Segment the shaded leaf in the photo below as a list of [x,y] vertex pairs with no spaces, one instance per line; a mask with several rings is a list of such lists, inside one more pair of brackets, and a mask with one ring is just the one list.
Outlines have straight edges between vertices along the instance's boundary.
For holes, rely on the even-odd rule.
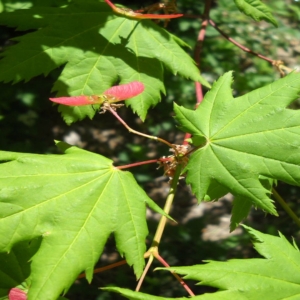
[[[181,47],[184,43],[159,26],[148,20],[139,21],[115,15],[107,4],[96,1],[77,1],[61,8],[52,8],[40,7],[8,13],[1,13],[0,18],[0,24],[17,27],[21,30],[35,29],[39,28],[39,30],[14,39],[19,43],[8,48],[0,62],[0,81],[9,82],[27,81],[40,74],[46,75],[54,69],[65,64],[63,71],[52,89],[58,92],[58,96],[99,95],[116,83],[123,84],[134,81],[141,81],[145,86],[145,92],[131,99],[126,103],[144,120],[148,109],[159,102],[161,92],[166,92],[162,81],[165,67],[173,73],[209,85],[201,76],[195,63]],[[64,119],[69,123],[88,116],[92,118],[96,111],[87,111],[82,107],[77,108],[69,108],[69,113]]]
[[[13,247],[9,253],[0,253],[0,299],[4,298],[8,300],[8,294],[10,289],[17,287],[27,287],[30,281],[28,279],[30,275],[30,260],[39,248],[42,239],[35,239],[31,241],[24,241],[17,244]],[[9,205],[1,205],[2,208],[0,218],[1,218],[10,211]]]

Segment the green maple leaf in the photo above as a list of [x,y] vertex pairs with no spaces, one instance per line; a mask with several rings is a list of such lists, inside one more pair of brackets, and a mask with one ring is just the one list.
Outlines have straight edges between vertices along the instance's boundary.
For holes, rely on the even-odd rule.
[[[296,245],[291,245],[282,234],[278,237],[264,234],[249,227],[244,226],[253,238],[255,248],[262,257],[266,258],[250,259],[234,259],[224,262],[206,261],[208,264],[188,267],[173,267],[168,269],[185,276],[184,279],[198,280],[200,285],[206,285],[218,288],[220,291],[211,295],[213,297],[207,299],[225,299],[223,300],[240,299],[254,300],[261,299],[269,300],[290,299],[299,299],[300,295],[300,256],[299,251]],[[199,299],[206,299],[205,297],[200,296]],[[236,297],[232,297],[235,293]]]
[[276,215],[276,211],[269,197],[270,189],[264,186],[261,175],[265,178],[278,179],[293,185],[300,185],[300,112],[284,108],[296,99],[300,91],[300,74],[291,74],[273,83],[237,98],[233,98],[231,90],[232,75],[231,71],[220,78],[213,86],[210,92],[206,94],[203,103],[194,111],[175,105],[176,118],[184,131],[192,134],[194,146],[198,148],[191,156],[187,168],[187,183],[191,184],[192,189],[199,201],[217,198],[229,191],[239,198],[234,204],[244,211],[249,205],[244,209],[245,201],[251,202],[254,206]]
[[[181,47],[188,45],[151,21],[147,20],[138,21],[114,14],[107,4],[96,1],[81,0],[62,8],[40,7],[8,13],[1,13],[0,18],[0,24],[15,27],[19,30],[40,29],[36,31],[14,39],[18,43],[10,48],[4,53],[4,57],[0,62],[0,81],[9,82],[27,81],[33,77],[42,74],[46,75],[54,69],[65,64],[63,71],[52,89],[58,92],[58,96],[79,95],[98,95],[117,83],[127,83],[133,81],[141,81],[145,86],[145,92],[138,96],[126,101],[139,116],[144,119],[149,108],[159,102],[161,92],[165,92],[163,81],[164,68],[168,68],[173,73],[209,85],[200,75],[199,71],[194,62]],[[96,111],[89,105],[88,107],[64,108],[62,110],[65,120],[69,123],[88,116],[92,118]]]
[[14,244],[24,240],[31,240],[37,237],[42,237],[41,245],[37,253],[32,260],[31,286],[29,290],[29,299],[56,299],[62,291],[66,291],[80,273],[85,271],[88,281],[92,278],[94,264],[97,262],[108,237],[114,232],[117,247],[121,255],[126,257],[127,263],[132,266],[137,277],[141,274],[144,266],[145,240],[148,232],[145,218],[146,210],[146,203],[157,211],[163,212],[145,193],[138,185],[130,173],[120,171],[112,166],[112,161],[100,155],[91,153],[59,142],[58,146],[66,152],[62,155],[42,155],[6,152],[0,152],[1,161],[0,168],[0,252],[8,252]]
[[273,24],[276,27],[278,27],[278,24],[276,20],[273,16],[269,7],[259,0],[234,0],[235,3],[239,10],[256,21],[264,20],[268,22]]
[[[235,299],[242,300],[256,300],[260,299],[271,300],[294,299],[299,299],[300,295],[300,254],[296,245],[291,245],[282,234],[278,237],[264,234],[249,227],[244,226],[253,238],[255,248],[263,258],[253,259],[233,259],[226,262],[206,261],[206,264],[183,267],[173,267],[165,269],[159,268],[157,269],[174,271],[178,274],[183,275],[185,280],[195,280],[199,282],[198,284],[218,288],[219,292],[205,294],[192,297],[196,300],[231,300]],[[157,300],[170,299],[172,298],[161,297],[135,292],[125,289],[110,287],[103,289],[114,292],[119,293],[129,299],[136,300]],[[184,297],[175,299],[189,299]]]

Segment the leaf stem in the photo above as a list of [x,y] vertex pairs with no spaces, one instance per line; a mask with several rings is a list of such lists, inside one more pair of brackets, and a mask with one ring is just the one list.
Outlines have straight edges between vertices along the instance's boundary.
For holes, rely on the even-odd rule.
[[[176,271],[170,271],[174,277],[175,277],[188,293],[191,296],[195,296],[195,295],[189,287],[179,275],[174,272]],[[153,255],[155,256],[155,258],[164,266],[168,268],[170,265],[157,253]]]
[[156,163],[162,161],[159,159],[152,159],[154,160],[150,160],[139,162],[126,165],[120,166],[115,167],[115,168],[120,170],[122,169],[126,169],[134,167],[139,166],[146,164]]
[[140,132],[133,129],[128,125],[127,124],[118,114],[114,109],[110,107],[109,110],[120,122],[128,131],[137,135],[138,135],[151,139],[159,141],[162,143],[166,144],[169,147],[174,149],[175,151],[176,154],[177,152],[176,147],[172,144],[163,139],[158,137],[145,134]]
[[112,2],[108,0],[103,0],[114,10],[116,7]]
[[276,188],[272,188],[272,192],[276,201],[280,204],[287,213],[294,221],[300,228],[300,220],[297,216],[292,210],[286,203],[284,200],[278,193],[275,189]]

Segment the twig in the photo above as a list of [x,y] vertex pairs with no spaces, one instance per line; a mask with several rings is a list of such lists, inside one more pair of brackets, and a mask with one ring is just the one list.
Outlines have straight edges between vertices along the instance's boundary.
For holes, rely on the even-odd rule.
[[165,144],[171,148],[173,148],[176,154],[177,154],[177,152],[176,147],[172,144],[163,139],[158,137],[145,134],[135,130],[130,127],[127,124],[118,114],[114,109],[110,107],[108,109],[122,124],[128,131],[137,135],[138,135],[151,139],[159,141]]
[[150,255],[149,259],[145,268],[144,269],[143,273],[139,280],[136,288],[135,291],[139,291],[146,275],[153,261],[154,257],[153,255]]
[[[158,246],[160,242],[166,223],[168,217],[162,216],[159,223],[151,246],[149,250],[145,253],[144,257],[149,257],[149,260],[136,288],[136,290],[139,290],[142,284],[147,272],[148,272],[149,268],[153,261],[153,257],[157,257],[158,255]],[[182,167],[181,165],[178,165],[172,181],[172,183],[166,202],[164,208],[164,213],[169,214],[174,198],[177,189],[177,185],[180,175]]]
[[[175,277],[188,293],[191,296],[195,296],[195,295],[189,287],[179,275],[174,272],[176,271],[170,271],[173,276]],[[160,261],[160,263],[166,267],[170,267],[168,263],[157,253],[153,255],[156,257],[155,258]]]
[[[209,15],[211,4],[211,0],[206,0],[205,3],[205,7],[203,17],[203,19],[200,30],[198,35],[197,42],[194,53],[194,58],[199,69],[200,69],[200,59],[206,32],[206,30],[209,20]],[[195,82],[196,93],[197,99],[197,103],[196,107],[201,103],[203,99],[203,95],[202,86],[199,82]]]
[[[206,0],[205,2],[205,6],[204,10],[203,19],[200,30],[198,36],[196,46],[194,52],[194,59],[200,71],[200,60],[203,44],[205,38],[206,30],[209,20],[209,15],[211,4],[211,0]],[[196,109],[203,100],[203,95],[202,86],[200,82],[195,82],[195,87],[197,101],[195,107]],[[191,134],[186,132],[183,143],[185,145],[189,143],[186,140],[190,138]]]
[[211,20],[209,20],[210,25],[214,27],[219,33],[229,41],[245,52],[249,53],[260,58],[269,62],[274,65],[276,65],[276,61],[277,63],[278,61],[271,59],[252,50],[244,46],[236,41],[232,38],[230,37],[223,31]]

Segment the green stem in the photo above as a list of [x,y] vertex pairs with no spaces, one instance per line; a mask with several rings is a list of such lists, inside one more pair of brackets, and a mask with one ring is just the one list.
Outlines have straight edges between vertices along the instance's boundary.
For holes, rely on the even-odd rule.
[[297,216],[292,210],[286,203],[284,200],[278,193],[274,188],[272,188],[272,192],[276,201],[280,204],[287,213],[294,221],[300,228],[300,220]]
[[[177,188],[177,186],[181,172],[182,166],[178,165],[172,181],[171,187],[164,207],[164,213],[169,214],[174,198]],[[159,244],[167,221],[167,217],[163,216],[161,218],[154,237],[151,248],[150,247],[149,251],[153,248],[157,248]]]
[[[158,244],[159,244],[166,224],[167,218],[168,217],[162,216],[161,218],[158,226],[151,246],[149,250],[145,253],[144,258],[149,257],[149,259],[147,264],[140,279],[136,288],[136,291],[140,291],[139,290],[148,271],[153,261],[154,257],[155,257],[159,256],[158,251]],[[166,203],[164,209],[165,214],[169,214],[174,197],[177,188],[177,184],[180,176],[181,170],[181,165],[178,165],[173,179],[169,194],[167,198]]]
[[140,278],[136,288],[135,291],[139,291],[146,275],[154,259],[154,257],[152,254],[149,258],[149,259],[145,268],[141,277]]

